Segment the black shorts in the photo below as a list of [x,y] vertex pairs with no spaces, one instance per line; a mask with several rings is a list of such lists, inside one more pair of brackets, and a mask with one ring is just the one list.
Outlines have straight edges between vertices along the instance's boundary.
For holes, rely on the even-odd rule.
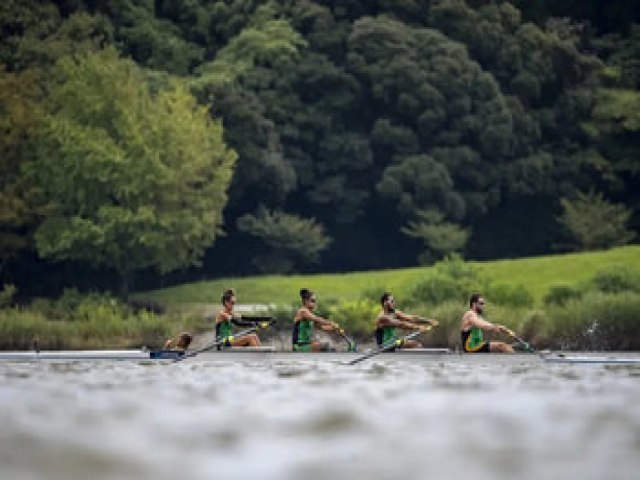
[[488,342],[483,342],[483,343],[480,347],[473,350],[467,350],[465,344],[463,344],[463,349],[465,353],[490,353],[490,343]]
[[[220,351],[224,348],[228,348],[232,346],[231,343],[228,338],[226,339],[224,339],[224,341],[217,345],[217,350]],[[221,340],[216,340],[219,341]]]

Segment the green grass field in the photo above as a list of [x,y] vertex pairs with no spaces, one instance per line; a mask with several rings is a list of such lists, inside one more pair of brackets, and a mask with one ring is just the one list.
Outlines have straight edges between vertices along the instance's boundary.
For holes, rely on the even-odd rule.
[[[298,292],[301,287],[311,288],[322,298],[357,299],[365,290],[392,291],[401,298],[403,292],[413,287],[432,267],[416,267],[402,269],[333,274],[300,275],[278,276],[273,275],[238,278],[227,278],[186,284],[154,291],[138,292],[137,297],[154,299],[172,307],[188,304],[218,304],[221,293],[225,288],[236,288],[238,303],[251,304],[259,303],[288,304],[298,301]],[[522,284],[534,295],[536,303],[540,303],[549,286],[555,284],[573,284],[590,279],[598,270],[610,265],[631,265],[640,268],[640,244],[603,251],[484,262],[470,262],[485,276],[497,283],[517,285]]]

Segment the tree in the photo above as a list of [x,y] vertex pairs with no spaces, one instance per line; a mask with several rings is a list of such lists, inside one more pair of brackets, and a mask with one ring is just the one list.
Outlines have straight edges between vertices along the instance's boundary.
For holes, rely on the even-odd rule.
[[36,73],[30,70],[18,73],[7,72],[0,66],[0,259],[3,265],[7,259],[15,256],[22,250],[31,246],[31,236],[36,226],[40,211],[33,206],[28,189],[20,174],[25,151],[25,141],[33,135],[41,113],[37,103],[39,92]]
[[237,219],[238,230],[261,240],[269,247],[266,252],[262,252],[254,256],[253,261],[260,271],[267,273],[289,273],[297,266],[317,262],[319,253],[327,247],[331,240],[324,232],[322,225],[316,223],[314,219],[306,219],[280,211],[272,212],[261,206],[255,214],[248,214]]
[[130,61],[121,59],[112,48],[98,53],[64,58],[56,63],[45,105],[46,114],[31,145],[31,156],[23,169],[42,203],[53,203],[53,210],[38,229],[35,236],[38,252],[44,257],[56,260],[84,260],[93,265],[112,267],[122,276],[122,293],[126,296],[132,274],[137,270],[150,267],[166,272],[198,262],[205,248],[211,245],[219,232],[227,190],[236,156],[223,144],[221,124],[210,120],[207,109],[199,106],[180,81],[169,78],[167,87],[152,95],[142,72]]
[[93,16],[81,11],[73,13],[67,17],[63,17],[55,4],[30,0],[8,0],[0,5],[0,29],[6,36],[0,46],[0,63],[5,63],[10,71],[17,71],[29,68],[50,66],[59,58],[65,55],[86,53],[98,50],[113,40],[112,26],[108,19],[99,15]]
[[402,232],[411,237],[422,240],[426,249],[419,257],[419,261],[424,264],[429,264],[448,255],[460,252],[464,249],[470,235],[470,231],[461,227],[454,223],[445,221],[444,217],[441,213],[434,211],[419,211],[417,221],[409,221],[407,226],[402,228]]
[[604,199],[602,193],[591,192],[587,194],[578,193],[575,199],[571,200],[566,198],[561,199],[563,213],[558,219],[561,224],[565,226],[577,243],[576,246],[578,250],[590,250],[602,248],[609,248],[614,246],[627,244],[634,239],[635,234],[627,230],[625,226],[631,214],[629,210],[622,205],[611,203]]
[[506,103],[494,78],[469,58],[467,51],[461,44],[452,41],[434,29],[410,27],[384,17],[358,19],[348,40],[348,61],[350,70],[363,85],[366,93],[368,117],[377,117],[371,128],[375,148],[374,161],[382,173],[376,187],[379,193],[396,201],[399,212],[406,218],[414,216],[418,210],[437,210],[460,221],[467,215],[483,213],[498,202],[500,178],[508,163],[513,134],[513,123]]
[[283,157],[280,138],[273,122],[265,113],[266,108],[255,91],[244,86],[244,81],[248,75],[265,82],[269,77],[268,71],[273,68],[287,69],[299,58],[299,51],[307,42],[294,30],[286,19],[276,18],[276,12],[272,2],[259,7],[248,19],[248,25],[229,40],[210,62],[203,63],[196,71],[198,75],[190,81],[191,89],[202,102],[213,100],[212,111],[225,119],[225,140],[239,153],[238,166],[235,172],[230,194],[232,207],[241,211],[253,210],[261,202],[279,204],[296,185],[296,177],[293,168]]

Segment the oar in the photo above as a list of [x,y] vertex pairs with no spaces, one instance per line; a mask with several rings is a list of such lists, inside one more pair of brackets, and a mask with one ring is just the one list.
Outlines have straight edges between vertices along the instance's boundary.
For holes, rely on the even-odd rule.
[[271,322],[275,321],[274,317],[270,316],[250,316],[242,315],[241,319],[250,322],[261,322],[266,321]]
[[342,327],[338,326],[336,330],[337,333],[347,342],[348,348],[348,352],[357,352],[357,345],[354,339],[350,337],[347,335]]
[[[408,340],[412,339],[425,332],[419,330],[411,333],[402,338],[394,340],[394,341],[382,346],[377,349],[350,361],[345,364],[347,365],[353,365],[367,359],[390,350],[394,348],[400,347]],[[430,325],[428,328],[430,329]]]
[[215,341],[199,349],[186,353],[182,356],[175,359],[173,363],[175,363],[195,356],[199,354],[221,345],[225,344],[227,342],[231,342],[235,338],[240,338],[252,333],[256,332],[259,328],[266,328],[273,322],[268,322],[259,322],[254,326],[241,331],[235,334]]
[[428,319],[423,317],[419,317],[415,320],[418,322],[422,323],[426,323],[432,326],[438,326],[439,324],[439,322],[437,320],[433,319]]
[[527,342],[520,337],[513,331],[509,329],[506,329],[506,333],[511,337],[518,343],[527,351],[529,352],[533,352],[535,351],[533,347]]
[[357,345],[354,339],[348,336],[345,331],[338,323],[334,321],[330,321],[331,324],[335,332],[344,339],[347,343],[347,352],[357,352]]

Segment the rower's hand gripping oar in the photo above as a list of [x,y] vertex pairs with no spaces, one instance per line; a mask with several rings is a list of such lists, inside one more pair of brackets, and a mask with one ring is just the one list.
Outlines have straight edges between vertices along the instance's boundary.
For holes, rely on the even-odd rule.
[[195,356],[199,354],[230,342],[235,338],[241,338],[255,332],[261,328],[268,328],[271,324],[275,323],[275,319],[267,320],[258,322],[253,326],[237,333],[215,341],[199,349],[186,353],[182,356],[175,359],[173,363],[175,363]]
[[343,328],[339,324],[335,322],[331,322],[333,327],[334,331],[344,339],[347,343],[347,352],[357,352],[357,345],[354,339],[348,336]]
[[419,330],[412,332],[404,337],[393,341],[381,346],[381,347],[366,354],[356,358],[346,363],[346,365],[353,365],[367,359],[382,353],[386,352],[395,348],[401,348],[406,341],[410,340],[431,329],[431,325],[423,327]]
[[425,318],[423,317],[417,317],[415,321],[416,322],[422,323],[426,323],[431,326],[438,326],[439,324],[438,320]]
[[511,337],[527,351],[530,352],[534,352],[535,350],[530,344],[520,337],[513,331],[507,328],[505,328],[505,333]]

